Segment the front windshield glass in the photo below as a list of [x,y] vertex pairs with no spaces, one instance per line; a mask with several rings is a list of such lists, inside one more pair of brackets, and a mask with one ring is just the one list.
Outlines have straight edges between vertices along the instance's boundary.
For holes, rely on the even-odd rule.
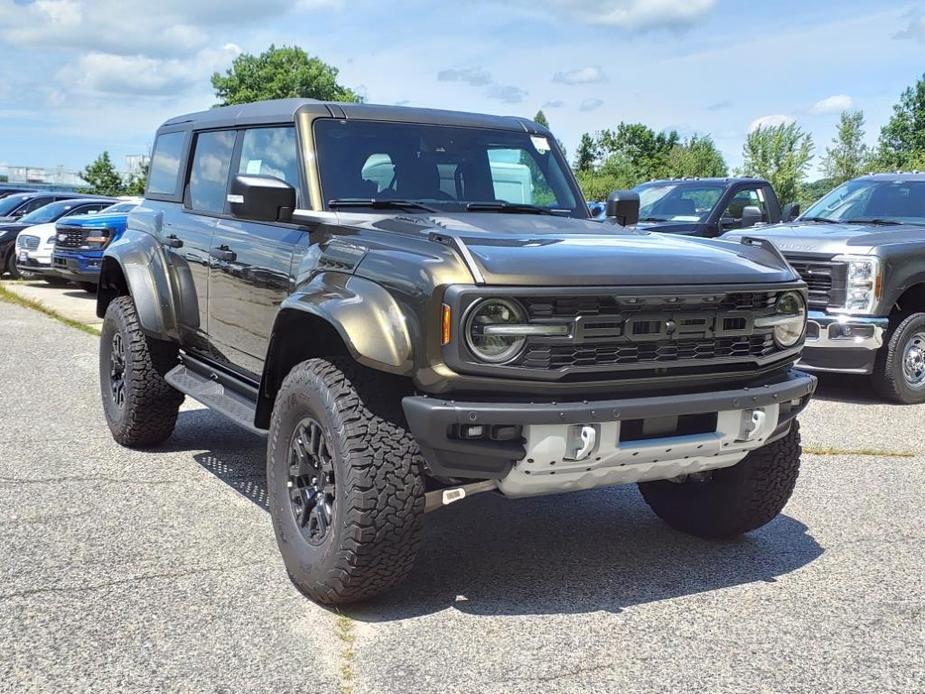
[[519,132],[463,127],[367,121],[324,120],[316,121],[315,134],[322,190],[325,201],[411,201],[439,211],[464,212],[469,204],[495,204],[510,210],[525,206],[539,206],[545,212],[588,219],[588,212],[569,176],[567,165],[547,138]]
[[70,209],[74,207],[75,203],[71,200],[55,202],[51,203],[39,208],[28,214],[23,216],[20,221],[27,224],[40,224],[55,221],[66,213]]
[[806,221],[821,221],[869,223],[898,223],[925,224],[925,180],[891,180],[855,179],[837,187],[809,208],[799,219]]
[[22,204],[25,200],[29,199],[29,195],[16,195],[14,194],[0,200],[0,216],[7,216]]
[[120,202],[103,209],[100,213],[127,213],[139,205],[133,202]]
[[637,186],[634,190],[640,195],[640,221],[666,221],[700,223],[706,220],[722,195],[725,186],[714,184],[700,183],[654,182]]

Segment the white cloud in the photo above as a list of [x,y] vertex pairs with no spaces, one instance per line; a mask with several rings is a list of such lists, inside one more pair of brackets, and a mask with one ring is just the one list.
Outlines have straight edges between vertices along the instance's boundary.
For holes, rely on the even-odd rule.
[[522,102],[529,93],[518,86],[510,85],[493,85],[487,92],[488,98],[499,100],[505,103],[513,104]]
[[551,81],[569,85],[590,84],[605,82],[607,78],[603,70],[600,66],[590,66],[562,72],[556,72]]
[[925,14],[915,12],[910,15],[909,22],[906,28],[894,34],[893,38],[898,39],[913,40],[921,43],[925,43]]
[[0,38],[18,46],[46,49],[78,49],[127,56],[179,57],[191,55],[208,44],[210,34],[216,26],[238,25],[251,21],[272,18],[309,4],[316,9],[322,5],[335,7],[340,0],[304,0],[297,4],[287,0],[161,0],[154,6],[146,0],[36,0],[30,3],[21,3],[14,0],[0,0]]
[[604,103],[601,99],[597,98],[587,98],[580,103],[579,110],[583,112],[589,112],[597,109],[601,107]]
[[542,108],[547,108],[556,109],[561,108],[565,105],[563,101],[559,99],[555,99],[553,100],[547,101],[542,104]]
[[774,127],[782,125],[787,125],[796,121],[792,116],[784,114],[775,114],[760,117],[752,121],[748,127],[748,132],[752,132],[760,128]]
[[439,71],[437,77],[438,81],[463,82],[473,86],[483,86],[491,83],[492,79],[491,74],[483,68],[479,67],[469,67],[465,68],[450,68]]
[[715,7],[717,0],[504,0],[505,2],[552,14],[563,20],[576,21],[597,25],[604,24],[639,31],[658,29],[682,30],[697,24]]
[[850,110],[853,106],[853,100],[850,96],[842,94],[843,95],[833,95],[818,101],[809,109],[809,112],[815,115],[819,115],[833,113],[839,113],[843,111]]

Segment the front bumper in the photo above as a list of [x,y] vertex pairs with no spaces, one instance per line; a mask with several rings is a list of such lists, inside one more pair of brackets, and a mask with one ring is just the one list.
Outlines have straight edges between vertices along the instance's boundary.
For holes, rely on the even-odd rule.
[[50,263],[44,263],[33,257],[22,258],[19,252],[17,252],[16,268],[22,273],[37,275],[47,276],[56,274],[53,269]]
[[57,275],[72,281],[98,283],[102,257],[102,253],[87,254],[79,253],[63,253],[56,251],[52,257],[52,268]]
[[888,328],[889,319],[885,317],[830,315],[820,311],[809,311],[807,323],[807,333],[803,352],[799,364],[800,369],[816,371],[868,374],[872,372],[876,357],[876,351],[883,345],[883,338]]
[[[610,453],[648,447],[653,440],[671,449],[671,441],[691,438],[678,429],[678,434],[633,439],[632,444],[622,445],[621,425],[646,428],[661,427],[685,415],[717,415],[713,440],[725,420],[724,413],[752,411],[762,409],[774,417],[770,428],[758,443],[763,445],[787,432],[792,419],[807,403],[816,386],[815,376],[791,370],[765,385],[712,392],[593,401],[548,403],[461,402],[426,396],[410,396],[403,399],[403,407],[410,430],[420,447],[431,474],[439,477],[493,479],[506,478],[518,462],[526,461],[531,435],[538,435],[541,427],[560,427],[561,432],[546,429],[546,435],[562,439],[570,434],[568,425],[589,425],[596,430],[598,449],[606,444]],[[484,426],[487,437],[480,439],[460,438],[461,427]],[[510,427],[521,427],[522,437],[512,440],[494,440],[494,431],[510,431]],[[580,459],[582,471],[588,466],[584,459]],[[607,463],[602,457],[594,462]],[[614,464],[619,464],[617,455],[613,459]]]

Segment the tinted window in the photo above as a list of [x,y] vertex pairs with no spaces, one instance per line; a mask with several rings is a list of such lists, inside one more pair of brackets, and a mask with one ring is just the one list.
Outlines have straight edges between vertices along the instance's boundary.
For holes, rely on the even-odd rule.
[[0,200],[0,216],[5,216],[14,211],[23,203],[23,201],[28,199],[28,195],[14,194]]
[[153,194],[166,195],[175,195],[177,191],[181,161],[187,133],[178,132],[163,134],[157,137],[149,169],[148,182],[148,192]]
[[725,190],[724,186],[715,184],[684,184],[668,182],[658,182],[639,186],[634,189],[640,194],[640,220],[648,221],[702,222],[706,220]]
[[501,201],[539,205],[585,219],[589,215],[567,174],[568,168],[558,151],[548,139],[522,132],[466,127],[323,119],[316,122],[315,131],[324,200],[341,199],[395,198],[419,201],[429,206],[450,211],[466,211],[467,203]]
[[231,160],[236,134],[234,130],[199,133],[196,139],[189,185],[189,205],[194,210],[221,214],[225,207],[227,186]]
[[762,189],[759,188],[755,189],[743,189],[738,191],[730,201],[722,216],[739,220],[743,217],[743,211],[746,206],[758,207],[761,212],[763,221],[768,221],[768,211],[766,198]]
[[925,224],[925,180],[893,180],[855,179],[836,188],[808,209],[802,216],[808,218],[818,217],[843,222],[852,221],[877,220],[881,222],[891,221],[918,224]]
[[30,201],[17,210],[17,213],[28,214],[45,206],[52,202],[54,198],[46,197],[38,197]]
[[72,201],[59,201],[50,203],[43,205],[21,218],[22,223],[35,224],[45,223],[57,220],[75,206]]
[[244,132],[240,163],[238,173],[243,174],[269,176],[282,179],[298,191],[300,187],[298,165],[298,149],[294,127],[255,128]]

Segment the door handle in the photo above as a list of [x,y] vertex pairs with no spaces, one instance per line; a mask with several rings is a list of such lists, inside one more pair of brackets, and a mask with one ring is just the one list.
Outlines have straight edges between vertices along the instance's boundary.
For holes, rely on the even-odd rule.
[[229,262],[236,260],[236,253],[227,246],[222,244],[221,246],[211,249],[210,254],[212,257],[222,261]]
[[183,246],[183,241],[174,234],[171,234],[166,237],[164,241],[164,245],[173,248],[179,248]]

